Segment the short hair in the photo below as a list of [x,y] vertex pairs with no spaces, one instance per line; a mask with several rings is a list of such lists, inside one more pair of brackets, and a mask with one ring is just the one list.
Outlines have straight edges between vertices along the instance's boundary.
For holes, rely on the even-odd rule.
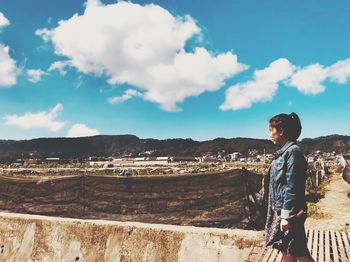
[[298,115],[296,113],[292,112],[291,114],[284,114],[284,113],[273,116],[269,121],[269,123],[271,127],[275,127],[278,131],[282,131],[284,136],[289,140],[293,141],[297,140],[301,133],[302,126]]

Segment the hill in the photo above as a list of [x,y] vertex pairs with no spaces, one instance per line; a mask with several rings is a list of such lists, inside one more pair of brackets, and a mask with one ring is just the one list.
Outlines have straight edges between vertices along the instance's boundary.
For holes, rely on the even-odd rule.
[[[164,156],[168,155],[179,156],[200,156],[210,152],[215,153],[222,152],[227,154],[238,151],[245,154],[251,149],[256,149],[261,152],[265,149],[266,153],[272,153],[278,149],[270,140],[264,139],[242,138],[218,138],[206,141],[197,141],[190,139],[166,139],[162,140],[154,139],[141,139],[133,135],[98,135],[100,136],[73,138],[41,138],[29,140],[0,140],[0,162],[11,162],[19,158],[35,158],[58,157],[62,159],[76,158],[81,159],[91,156],[108,156],[119,157],[127,155],[133,157],[147,153],[153,156]],[[350,136],[331,135],[310,139],[312,138],[303,139],[299,143],[305,154],[318,150],[330,152],[334,151],[338,153],[350,151]]]

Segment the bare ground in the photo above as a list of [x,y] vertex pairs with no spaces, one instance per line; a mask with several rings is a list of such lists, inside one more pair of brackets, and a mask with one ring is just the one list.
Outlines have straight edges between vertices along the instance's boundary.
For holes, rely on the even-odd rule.
[[312,215],[306,220],[305,227],[308,229],[331,230],[334,231],[350,231],[350,199],[347,195],[350,191],[350,184],[344,181],[340,175],[335,174],[330,178],[330,182],[325,186],[325,197],[315,204],[316,208],[321,212],[321,216]]

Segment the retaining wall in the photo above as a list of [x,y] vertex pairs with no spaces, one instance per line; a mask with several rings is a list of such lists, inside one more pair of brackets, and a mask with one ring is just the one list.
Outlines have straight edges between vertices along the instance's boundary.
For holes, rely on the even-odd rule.
[[179,261],[198,262],[216,261],[220,262],[245,261],[253,246],[262,240],[262,232],[233,229],[198,228],[194,227],[124,222],[117,222],[98,220],[84,220],[48,217],[32,215],[0,213],[0,261],[23,262],[29,261],[48,262],[99,261],[133,261],[138,262],[142,261],[167,262]]

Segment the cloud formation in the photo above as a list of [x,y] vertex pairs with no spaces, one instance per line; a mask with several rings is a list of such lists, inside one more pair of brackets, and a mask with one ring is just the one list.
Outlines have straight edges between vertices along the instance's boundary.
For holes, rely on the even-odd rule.
[[219,108],[224,111],[230,109],[234,110],[246,108],[250,108],[253,103],[271,101],[275,94],[278,87],[279,82],[291,76],[295,70],[295,66],[290,63],[286,58],[282,58],[272,62],[269,66],[264,69],[260,70],[256,70],[253,75],[253,80],[248,81],[244,83],[240,83],[229,87],[226,91],[226,95],[224,103]]
[[296,88],[303,93],[307,95],[315,95],[324,92],[326,88],[324,84],[325,81],[341,84],[347,83],[350,77],[350,59],[344,59],[346,60],[341,60],[327,67],[318,63],[309,65],[303,68],[299,68],[299,70],[289,79],[286,82],[287,85]]
[[326,81],[340,84],[344,84],[348,82],[350,78],[350,59],[341,60],[327,67],[318,63],[308,65],[304,67],[301,67],[291,64],[287,59],[281,58],[270,64],[270,66],[262,70],[256,70],[253,75],[253,79],[244,83],[240,83],[230,87],[226,91],[224,103],[220,107],[221,110],[235,110],[249,108],[255,103],[271,101],[273,98],[280,84],[298,89],[298,90],[306,95],[315,95],[323,92],[327,89],[324,83]]
[[8,19],[6,18],[2,12],[0,12],[0,29],[3,27],[10,25],[10,23]]
[[339,61],[327,68],[328,76],[330,81],[335,82],[341,84],[345,84],[349,81],[350,77],[350,58],[347,59]]
[[25,71],[27,72],[26,73],[28,81],[33,82],[31,83],[36,83],[40,81],[41,81],[42,76],[46,74],[47,73],[39,69],[29,69]]
[[[16,61],[10,57],[9,52],[9,47],[1,43],[0,44],[0,87],[10,87],[16,84],[17,82],[17,75],[19,74],[19,70],[16,65]],[[2,12],[0,12],[0,32],[3,27],[10,25],[10,21],[6,18]]]
[[83,124],[78,123],[74,125],[68,130],[67,137],[83,137],[99,135],[99,133],[97,129],[94,129],[90,128]]
[[16,61],[11,58],[9,54],[9,47],[4,45],[0,43],[0,87],[9,87],[15,85],[17,82],[17,76],[19,73],[19,71],[16,65]]
[[138,90],[131,89],[127,89],[124,94],[120,96],[117,96],[109,98],[108,101],[111,104],[119,104],[131,99],[133,97],[142,97],[143,95],[142,93],[137,91]]
[[52,63],[48,69],[48,72],[51,72],[57,70],[59,72],[61,76],[65,76],[67,74],[66,67],[69,66],[69,62],[65,61],[57,61],[53,63]]
[[43,128],[49,129],[50,131],[55,132],[59,131],[65,126],[65,122],[59,121],[58,118],[60,114],[63,110],[62,104],[58,104],[52,108],[47,111],[43,111],[36,113],[27,112],[22,116],[14,114],[15,115],[6,115],[4,119],[6,125],[11,125],[19,127],[24,129]]
[[327,69],[325,69],[323,65],[317,64],[314,64],[307,66],[304,68],[298,70],[290,79],[286,81],[286,84],[297,89],[307,95],[316,94],[323,92],[325,90],[325,86],[321,84],[327,77]]
[[191,51],[185,50],[186,43],[191,39],[200,35],[201,30],[190,16],[174,16],[165,9],[157,5],[152,4],[144,6],[128,2],[121,1],[114,4],[105,5],[97,0],[89,0],[86,5],[86,9],[82,15],[75,14],[70,19],[60,21],[57,27],[52,29],[37,29],[36,34],[42,37],[44,41],[51,41],[57,54],[68,59],[62,66],[52,65],[51,70],[69,66],[85,74],[93,74],[107,77],[110,84],[129,84],[143,91],[144,99],[159,104],[164,110],[171,111],[180,110],[177,105],[189,97],[196,96],[208,91],[215,91],[224,85],[225,80],[246,69],[246,65],[239,63],[236,55],[231,52],[213,54],[202,47],[195,48]]

